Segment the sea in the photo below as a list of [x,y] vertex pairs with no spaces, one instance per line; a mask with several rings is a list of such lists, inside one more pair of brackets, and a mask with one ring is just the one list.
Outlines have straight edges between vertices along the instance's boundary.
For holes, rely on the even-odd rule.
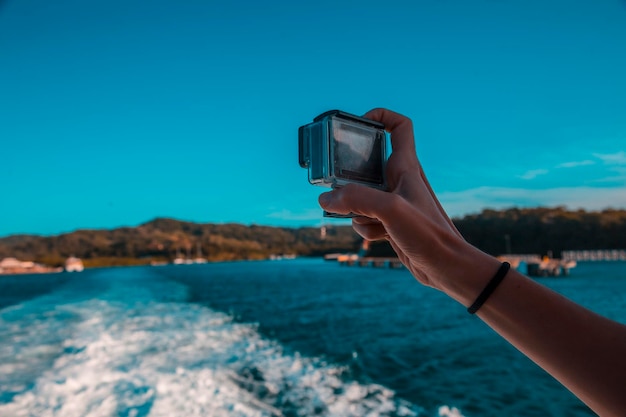
[[[0,416],[72,417],[217,416],[372,416],[477,417],[500,416],[579,417],[595,415],[564,387],[511,346],[465,308],[438,291],[419,285],[407,270],[344,266],[319,259],[88,269],[83,272],[42,275],[0,276]],[[622,262],[579,263],[569,277],[542,278],[538,281],[575,301],[617,321],[626,322],[626,263]]]

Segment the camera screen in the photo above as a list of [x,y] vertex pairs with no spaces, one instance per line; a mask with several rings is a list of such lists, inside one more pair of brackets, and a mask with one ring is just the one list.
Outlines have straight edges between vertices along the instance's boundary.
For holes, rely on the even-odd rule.
[[384,136],[375,130],[353,125],[336,122],[333,127],[334,143],[334,171],[336,176],[344,179],[360,181],[370,183],[381,184],[383,181],[383,164],[382,145],[381,141],[384,140]]

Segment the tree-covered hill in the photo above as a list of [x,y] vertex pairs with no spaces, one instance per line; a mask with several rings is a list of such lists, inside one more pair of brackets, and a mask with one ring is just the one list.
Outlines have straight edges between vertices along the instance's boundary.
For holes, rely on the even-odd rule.
[[[0,238],[0,259],[10,256],[56,266],[60,265],[71,255],[82,258],[87,266],[140,264],[155,261],[172,261],[177,255],[193,258],[199,254],[212,261],[247,259],[264,259],[273,254],[293,254],[305,256],[317,256],[333,252],[357,252],[362,241],[350,226],[327,226],[325,237],[321,236],[320,229],[311,227],[289,228],[234,224],[203,224],[164,218],[159,218],[136,227],[126,227],[109,230],[79,230],[71,233],[47,237],[27,235],[17,235]],[[557,258],[562,250],[605,249],[626,249],[626,210],[606,210],[599,212],[571,211],[558,207],[554,208],[513,208],[499,211],[486,209],[480,213],[453,220],[467,241],[496,256],[507,252],[545,254],[551,251]],[[369,254],[373,256],[392,256],[393,252],[388,244],[372,244]]]
[[178,256],[194,258],[200,255],[212,261],[244,259],[262,259],[274,254],[289,254],[316,256],[335,251],[356,251],[360,244],[360,239],[349,226],[329,226],[323,239],[319,228],[282,228],[265,226],[233,224],[203,224],[160,218],[135,227],[126,227],[109,230],[79,230],[71,233],[47,237],[22,235],[0,238],[0,258],[12,256],[22,260],[31,260],[55,266],[62,265],[67,256],[76,256],[82,259],[87,266],[140,264],[152,261],[170,261]]
[[588,212],[583,210],[569,211],[562,207],[554,208],[513,208],[499,211],[493,210],[484,210],[480,213],[453,220],[458,229],[468,241],[485,251],[495,255],[509,252],[518,254],[529,253],[544,255],[551,251],[556,258],[564,250],[612,249],[626,249],[626,210],[617,210],[609,209],[598,212]]

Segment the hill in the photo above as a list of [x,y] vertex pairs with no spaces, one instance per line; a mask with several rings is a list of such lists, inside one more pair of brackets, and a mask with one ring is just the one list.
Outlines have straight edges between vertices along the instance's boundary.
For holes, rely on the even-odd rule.
[[194,258],[199,254],[212,261],[264,259],[273,254],[294,254],[308,256],[318,256],[329,252],[358,250],[360,239],[349,226],[328,226],[325,238],[321,237],[319,228],[306,227],[297,229],[235,224],[202,224],[166,218],[159,218],[135,227],[126,227],[109,230],[82,230],[50,237],[20,235],[0,238],[0,258],[11,256],[59,267],[68,256],[76,256],[84,260],[86,266],[124,265],[143,264],[153,261],[172,261],[178,254]]
[[[0,259],[10,256],[54,266],[61,266],[66,258],[73,255],[83,259],[86,266],[102,266],[144,264],[154,261],[172,261],[178,254],[193,258],[199,254],[211,261],[265,259],[274,254],[293,254],[303,256],[318,256],[333,252],[357,252],[362,240],[349,226],[327,226],[326,236],[322,238],[319,227],[287,228],[254,225],[228,224],[205,224],[181,221],[168,218],[158,218],[138,226],[104,230],[80,230],[70,233],[47,237],[27,235],[18,235],[0,238]],[[499,255],[507,252],[545,254],[551,252],[557,258],[563,250],[606,249],[626,249],[626,210],[606,210],[599,212],[569,211],[561,207],[551,208],[513,208],[505,210],[484,210],[480,213],[454,219],[455,224],[467,240],[488,253]],[[387,243],[378,243],[371,246],[369,256],[394,256],[393,250]]]
[[455,224],[464,237],[471,243],[487,252],[495,255],[509,252],[518,254],[529,253],[544,255],[550,252],[557,258],[563,250],[626,249],[626,210],[609,209],[598,212],[588,212],[583,210],[569,211],[562,207],[554,208],[513,208],[499,211],[486,209],[480,213],[453,220]]

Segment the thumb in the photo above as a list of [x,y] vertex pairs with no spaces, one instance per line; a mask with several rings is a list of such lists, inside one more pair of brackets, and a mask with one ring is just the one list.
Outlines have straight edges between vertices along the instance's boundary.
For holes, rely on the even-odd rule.
[[318,200],[321,207],[327,211],[339,214],[347,214],[351,213],[372,218],[376,218],[381,220],[389,216],[392,201],[396,196],[388,192],[383,191],[356,184],[348,184],[348,185],[320,195]]

